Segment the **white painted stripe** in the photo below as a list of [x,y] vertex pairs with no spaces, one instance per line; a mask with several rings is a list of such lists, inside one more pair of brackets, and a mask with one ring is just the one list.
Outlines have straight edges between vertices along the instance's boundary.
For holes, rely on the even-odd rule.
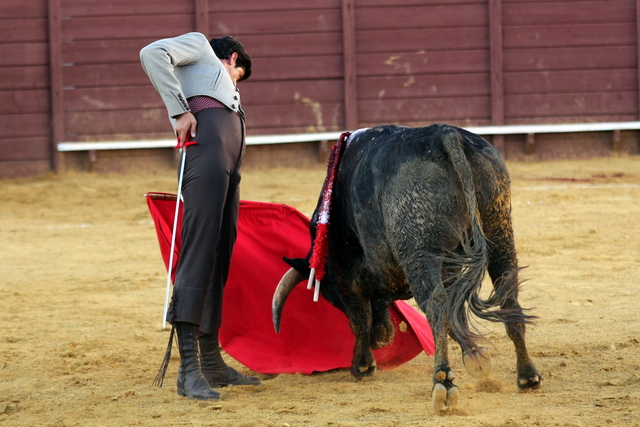
[[[467,130],[480,135],[497,135],[522,134],[584,132],[624,130],[640,130],[640,121],[621,122],[585,123],[561,124],[517,125],[464,127]],[[57,150],[61,152],[76,151],[130,149],[153,148],[170,148],[176,146],[176,139],[171,140],[121,141],[87,142],[61,142],[57,144]],[[324,141],[336,141],[344,131],[327,132],[292,134],[246,136],[247,145],[259,145]]]

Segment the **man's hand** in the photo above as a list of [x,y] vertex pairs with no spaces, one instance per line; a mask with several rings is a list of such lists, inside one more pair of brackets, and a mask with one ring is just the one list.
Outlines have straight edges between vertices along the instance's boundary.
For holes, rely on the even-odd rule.
[[194,116],[191,112],[186,112],[176,117],[176,131],[178,135],[180,148],[183,147],[187,139],[188,134],[192,139],[196,137],[196,129],[197,121]]

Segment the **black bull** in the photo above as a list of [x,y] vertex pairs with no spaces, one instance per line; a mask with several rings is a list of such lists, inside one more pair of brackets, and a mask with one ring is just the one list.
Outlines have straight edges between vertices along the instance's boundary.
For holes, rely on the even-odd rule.
[[[334,184],[330,220],[328,228],[329,248],[326,267],[320,290],[322,296],[345,313],[356,338],[351,371],[357,379],[372,374],[376,368],[371,349],[383,347],[391,342],[394,330],[387,311],[393,300],[414,298],[425,313],[433,331],[436,346],[432,394],[435,412],[439,413],[456,404],[457,390],[449,363],[447,346],[448,334],[461,345],[465,367],[472,375],[487,375],[490,368],[489,352],[473,342],[478,336],[469,325],[469,312],[482,319],[504,323],[517,355],[517,384],[520,389],[535,389],[540,386],[541,378],[527,353],[525,341],[525,324],[531,320],[518,303],[518,267],[511,220],[510,181],[506,167],[498,151],[481,137],[459,128],[445,125],[434,125],[422,128],[384,126],[363,130],[352,135],[344,152]],[[274,323],[278,331],[282,308],[291,289],[310,274],[308,258],[287,260],[292,267],[282,279],[274,295],[273,307]],[[478,295],[486,271],[493,282],[493,293],[485,300]],[[318,215],[317,207],[310,224],[313,243]]]

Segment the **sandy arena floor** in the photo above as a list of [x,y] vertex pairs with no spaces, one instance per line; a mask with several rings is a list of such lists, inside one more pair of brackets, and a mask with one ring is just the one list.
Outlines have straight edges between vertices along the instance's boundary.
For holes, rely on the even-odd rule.
[[[423,355],[392,371],[378,371],[373,378],[357,383],[344,371],[307,376],[299,375],[262,376],[264,385],[254,388],[233,387],[221,389],[222,401],[211,402],[190,401],[175,394],[176,351],[163,389],[150,386],[166,346],[168,331],[159,331],[166,276],[143,194],[148,191],[176,192],[175,172],[167,171],[142,175],[66,174],[35,179],[0,180],[0,426],[219,426],[464,426],[503,427],[556,426],[640,426],[640,156],[580,161],[508,164],[513,180],[513,214],[517,245],[525,283],[520,302],[541,318],[528,332],[529,349],[545,381],[539,392],[519,393],[515,383],[515,356],[502,328],[488,324],[488,342],[493,354],[494,378],[502,387],[494,393],[484,392],[465,372],[454,348],[452,362],[461,392],[460,406],[468,415],[436,417],[431,409],[430,394],[432,358]],[[242,199],[290,204],[309,216],[314,208],[324,175],[323,167],[313,170],[245,171],[242,188]]]

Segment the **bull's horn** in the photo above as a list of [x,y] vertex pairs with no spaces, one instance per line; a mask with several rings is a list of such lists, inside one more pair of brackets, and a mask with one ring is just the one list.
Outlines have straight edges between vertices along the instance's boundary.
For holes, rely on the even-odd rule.
[[304,275],[292,267],[282,277],[274,293],[272,303],[272,318],[276,333],[278,333],[280,329],[280,319],[284,304],[290,293],[296,285],[306,278]]

